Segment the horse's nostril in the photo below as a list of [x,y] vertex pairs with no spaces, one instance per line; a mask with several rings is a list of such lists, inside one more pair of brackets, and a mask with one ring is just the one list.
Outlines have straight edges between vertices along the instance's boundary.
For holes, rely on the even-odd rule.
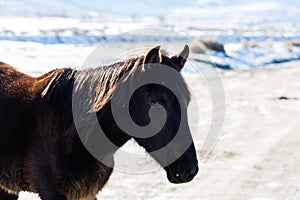
[[189,176],[189,174],[187,173],[180,173],[182,174],[178,174],[177,178],[180,178],[182,180],[186,180]]

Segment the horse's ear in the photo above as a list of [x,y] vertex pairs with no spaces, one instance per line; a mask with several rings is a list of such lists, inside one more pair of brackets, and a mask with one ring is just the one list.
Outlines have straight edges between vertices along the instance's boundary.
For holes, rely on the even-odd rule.
[[160,46],[156,46],[158,47],[155,47],[148,51],[146,55],[145,56],[143,63],[145,64],[152,63],[159,63],[163,60],[162,59],[160,51]]
[[179,71],[183,68],[189,55],[189,46],[186,44],[184,47],[184,48],[179,54],[172,57],[171,58],[179,68]]

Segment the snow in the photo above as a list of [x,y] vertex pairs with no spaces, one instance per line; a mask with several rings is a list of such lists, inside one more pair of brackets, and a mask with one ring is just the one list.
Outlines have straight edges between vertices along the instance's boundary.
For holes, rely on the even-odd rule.
[[[26,46],[43,47],[35,44],[50,45],[88,45],[92,46],[111,41],[115,36],[120,35],[114,39],[122,42],[169,41],[183,41],[187,40],[211,38],[215,39],[224,44],[226,53],[214,52],[206,52],[217,65],[226,65],[233,69],[240,69],[258,67],[274,63],[293,61],[300,59],[300,47],[296,46],[285,50],[283,43],[293,40],[300,40],[300,5],[299,1],[293,0],[288,2],[281,0],[268,0],[263,3],[257,0],[247,2],[239,0],[227,1],[223,0],[219,1],[212,0],[198,1],[189,0],[185,1],[176,0],[158,1],[153,2],[149,0],[143,1],[134,0],[114,1],[90,1],[68,0],[59,1],[31,0],[13,1],[0,1],[0,41],[13,41],[27,43]],[[182,37],[172,37],[168,35],[123,37],[126,32],[151,27],[162,28],[184,34]],[[245,47],[242,43],[246,41],[254,41],[262,43],[269,40],[275,43],[271,48],[261,47]]]

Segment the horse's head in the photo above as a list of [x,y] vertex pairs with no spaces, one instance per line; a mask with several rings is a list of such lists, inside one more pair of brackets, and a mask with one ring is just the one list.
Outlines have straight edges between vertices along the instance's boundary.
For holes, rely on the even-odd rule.
[[[139,144],[145,148],[148,153],[163,167],[167,173],[168,180],[173,183],[182,183],[191,181],[198,172],[198,164],[195,149],[187,120],[187,109],[190,98],[190,94],[186,84],[180,73],[185,63],[189,53],[189,47],[186,45],[183,50],[177,55],[170,57],[161,53],[160,48],[158,47],[152,49],[145,55],[143,63],[144,69],[149,63],[151,70],[156,70],[156,64],[173,70],[178,75],[177,78],[173,77],[165,77],[173,86],[177,91],[175,92],[162,84],[147,84],[137,89],[131,99],[129,107],[131,116],[134,122],[141,126],[146,126],[151,122],[151,118],[149,115],[149,110],[154,107],[157,107],[154,109],[164,109],[167,116],[165,123],[162,128],[157,134],[147,138],[135,137],[134,138]],[[172,73],[168,76],[173,76]]]

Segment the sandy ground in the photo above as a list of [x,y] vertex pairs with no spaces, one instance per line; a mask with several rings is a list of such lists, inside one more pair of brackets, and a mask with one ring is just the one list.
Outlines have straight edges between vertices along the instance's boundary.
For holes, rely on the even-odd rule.
[[[300,112],[300,63],[290,63],[283,65],[278,65],[271,68],[245,71],[221,71],[224,90],[226,97],[226,114],[221,136],[218,143],[209,155],[200,159],[200,171],[193,181],[187,184],[175,185],[169,183],[163,170],[155,166],[151,173],[136,174],[115,170],[106,186],[98,196],[101,200],[128,199],[132,200],[147,199],[188,199],[211,200],[300,200],[300,194]],[[209,122],[211,114],[210,103],[210,96],[204,92],[199,94],[198,103],[201,107],[201,121],[200,125],[204,130]],[[21,192],[19,200],[28,200],[37,199],[35,195]],[[205,83],[200,81],[192,83],[191,87],[205,88]],[[195,137],[196,147],[200,152],[201,140]],[[283,96],[289,99],[278,99]],[[133,143],[126,146],[135,146]],[[147,157],[148,161],[151,162],[151,158]],[[1,60],[5,62],[4,56]]]

